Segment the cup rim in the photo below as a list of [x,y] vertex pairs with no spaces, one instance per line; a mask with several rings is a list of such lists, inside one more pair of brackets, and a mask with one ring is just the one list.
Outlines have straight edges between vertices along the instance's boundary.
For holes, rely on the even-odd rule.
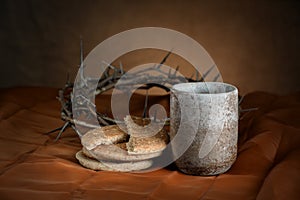
[[[227,83],[221,82],[188,82],[186,83],[179,83],[172,86],[171,91],[175,91],[176,93],[191,94],[204,96],[209,95],[221,95],[233,93],[238,91],[237,87],[236,87],[233,85]],[[181,90],[175,87],[181,86],[182,85],[221,85],[226,86],[232,88],[228,91],[215,93],[209,93],[211,92],[205,93],[198,93]],[[208,90],[209,92],[209,89]]]

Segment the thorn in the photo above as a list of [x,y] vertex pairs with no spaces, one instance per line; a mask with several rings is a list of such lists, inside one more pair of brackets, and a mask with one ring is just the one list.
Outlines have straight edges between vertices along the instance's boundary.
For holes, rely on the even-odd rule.
[[116,70],[114,70],[112,77],[112,78],[115,83],[116,77]]
[[242,115],[239,119],[239,120],[243,120],[250,112],[246,112],[246,113]]
[[102,62],[107,65],[110,69],[114,70],[118,69],[116,67],[111,64],[108,63],[104,61]]
[[168,53],[163,59],[160,64],[161,64],[165,63],[168,58],[172,52],[172,50],[168,52]]
[[220,76],[220,74],[216,74],[218,75],[214,77],[213,82],[216,82]]
[[172,77],[171,76],[171,69],[170,67],[168,74],[168,78]]
[[172,52],[172,50],[168,52],[168,53],[163,59],[157,67],[159,69],[166,61]]
[[241,109],[240,113],[241,112],[248,112],[256,110],[258,110],[258,108],[250,108],[246,109]]
[[120,68],[120,73],[123,74],[124,72],[122,63],[121,60],[119,64]]
[[104,61],[101,62],[109,67],[109,69],[115,70],[118,70],[116,67]]
[[117,68],[110,64],[108,65],[110,69],[114,70],[118,69]]
[[178,73],[179,67],[179,66],[177,66],[175,71],[173,75],[175,78],[176,76],[177,71]]
[[100,120],[98,121],[104,125],[105,126],[110,124],[106,122],[101,116],[97,116],[97,119]]
[[105,78],[109,77],[109,76],[107,72],[107,70],[105,70],[104,73]]
[[83,63],[83,40],[81,34],[80,37],[80,66],[79,64],[80,76],[82,82],[83,80],[84,85],[87,85],[87,83],[84,76],[83,71],[84,66]]
[[74,125],[71,126],[73,129],[80,137],[83,136],[76,128]]
[[244,94],[242,97],[241,95],[240,101],[239,99],[238,104],[242,104],[241,103],[243,100],[245,96]]
[[102,65],[100,65],[101,71],[103,71],[102,74],[103,77],[103,74],[106,79],[107,77],[107,73],[104,66]]
[[67,75],[66,86],[70,84],[70,74],[68,70]]
[[80,36],[80,65],[84,64],[83,63],[84,52],[83,47],[83,39],[81,34]]
[[56,138],[54,141],[54,142],[58,141],[58,140],[64,131],[69,125],[70,122],[66,122],[61,129]]
[[87,81],[84,75],[84,65],[81,65],[79,69],[80,75],[80,79],[81,77],[80,81],[82,81],[85,87],[86,85],[87,87]]
[[204,74],[200,80],[200,82],[203,82],[204,80],[207,76],[212,70],[215,66],[215,63],[210,69],[209,68],[205,74],[204,72]]
[[62,129],[62,127],[58,127],[60,128],[57,128],[46,133],[45,134],[47,135]]
[[101,67],[103,71],[104,77],[107,78],[108,76],[107,68],[104,66],[102,64],[109,65],[103,61],[103,63],[102,61]]
[[148,90],[146,90],[146,95],[145,100],[143,113],[142,117],[145,118],[146,118],[147,113],[148,101]]

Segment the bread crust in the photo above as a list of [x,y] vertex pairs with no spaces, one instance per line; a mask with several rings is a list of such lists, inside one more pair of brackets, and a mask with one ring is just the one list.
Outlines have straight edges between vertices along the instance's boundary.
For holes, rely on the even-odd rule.
[[128,134],[123,131],[116,125],[108,125],[110,126],[105,126],[94,129],[89,131],[81,137],[81,142],[84,147],[89,150],[93,149],[99,145],[107,145],[119,143],[126,141]]
[[122,130],[116,125],[105,126],[88,131],[85,135],[82,136],[81,141],[83,147],[81,151],[77,152],[76,157],[80,164],[87,168],[95,170],[118,171],[127,172],[145,169],[150,167],[153,161],[153,159],[161,155],[166,146],[169,141],[169,137],[164,129],[160,130],[160,127],[156,124],[150,124],[151,120],[137,117],[128,116],[124,119],[126,127],[123,129],[128,131],[127,133]]
[[87,150],[87,149],[83,147],[82,152],[88,157],[99,160],[112,161],[138,161],[150,159],[160,156],[162,152],[147,153],[145,154],[133,155],[129,154],[126,148],[126,143],[120,143],[122,144],[110,145],[100,145],[95,148],[91,150]]
[[165,130],[163,129],[160,130],[161,127],[157,124],[148,124],[151,122],[150,119],[144,119],[136,117],[126,116],[124,120],[128,131],[128,133],[130,136],[129,142],[126,144],[128,151],[129,155],[138,154],[145,154],[149,153],[160,152],[164,150],[164,149],[167,145],[169,141],[169,137]]
[[141,170],[149,168],[152,164],[152,160],[147,160],[132,162],[119,162],[103,161],[99,162],[99,161],[88,157],[83,154],[82,150],[81,150],[76,153],[76,158],[82,166],[83,166],[89,169],[96,170],[114,171],[125,172],[129,172]]
[[160,131],[155,135],[151,137],[130,137],[129,141],[126,145],[128,150],[128,152],[130,155],[137,154],[145,154],[149,153],[162,152],[166,147],[168,143],[169,139],[169,137],[166,132],[163,129]]

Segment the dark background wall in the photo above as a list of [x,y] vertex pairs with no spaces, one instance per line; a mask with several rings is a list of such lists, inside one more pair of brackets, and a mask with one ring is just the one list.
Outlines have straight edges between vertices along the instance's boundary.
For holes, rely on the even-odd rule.
[[64,83],[68,71],[74,78],[79,62],[79,41],[80,35],[84,37],[86,54],[98,44],[110,36],[125,30],[138,27],[153,26],[164,27],[176,30],[186,34],[198,41],[211,55],[222,74],[224,81],[237,85],[242,93],[260,90],[278,93],[287,93],[300,90],[299,77],[300,66],[299,62],[300,30],[300,3],[296,1],[207,1],[159,0],[147,1],[136,0],[86,1],[49,1],[27,0],[22,1],[12,0],[2,0],[0,4],[0,58],[0,87],[27,86],[42,86],[61,87]]

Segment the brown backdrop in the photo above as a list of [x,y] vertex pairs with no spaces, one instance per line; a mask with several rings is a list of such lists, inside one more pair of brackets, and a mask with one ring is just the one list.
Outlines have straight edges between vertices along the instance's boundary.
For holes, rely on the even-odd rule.
[[[7,0],[1,2],[0,11],[1,19],[0,38],[1,43],[0,50],[1,60],[0,87],[25,86],[42,86],[61,87],[64,83],[68,71],[75,76],[79,59],[79,41],[80,35],[84,37],[86,54],[97,45],[108,37],[125,30],[138,27],[149,26],[165,27],[179,31],[190,36],[199,42],[210,54],[215,61],[222,74],[224,81],[237,85],[242,93],[258,90],[280,93],[292,92],[300,89],[299,78],[299,67],[300,3],[296,1],[187,1],[180,0],[148,1],[124,1],[120,0],[104,1],[45,1],[29,0],[21,1]],[[126,66],[140,62],[146,54],[140,53],[132,59],[122,60]],[[176,64],[176,59],[172,58],[170,63]],[[159,60],[161,56],[152,56]]]

